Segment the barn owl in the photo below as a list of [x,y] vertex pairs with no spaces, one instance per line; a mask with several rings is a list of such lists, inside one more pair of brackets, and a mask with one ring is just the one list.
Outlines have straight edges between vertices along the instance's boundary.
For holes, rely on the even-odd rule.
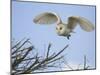
[[71,33],[75,32],[73,31],[77,25],[80,25],[81,28],[86,31],[89,32],[94,30],[94,26],[90,21],[83,17],[79,16],[72,16],[68,17],[68,23],[63,23],[61,19],[57,13],[51,12],[46,12],[42,13],[36,16],[33,20],[34,23],[38,24],[42,24],[49,25],[54,23],[58,24],[56,26],[56,33],[60,36],[68,37],[67,38],[68,40],[71,35],[70,33]]

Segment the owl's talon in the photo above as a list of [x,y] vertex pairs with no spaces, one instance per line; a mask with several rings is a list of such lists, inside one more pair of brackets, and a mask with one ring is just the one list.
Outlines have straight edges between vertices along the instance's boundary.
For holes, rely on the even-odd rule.
[[67,37],[68,41],[71,36],[70,33]]

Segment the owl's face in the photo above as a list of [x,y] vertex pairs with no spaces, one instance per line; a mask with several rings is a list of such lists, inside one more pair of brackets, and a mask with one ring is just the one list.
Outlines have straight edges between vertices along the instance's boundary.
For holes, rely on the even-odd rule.
[[60,24],[56,26],[56,31],[59,36],[66,36],[66,26],[64,24]]

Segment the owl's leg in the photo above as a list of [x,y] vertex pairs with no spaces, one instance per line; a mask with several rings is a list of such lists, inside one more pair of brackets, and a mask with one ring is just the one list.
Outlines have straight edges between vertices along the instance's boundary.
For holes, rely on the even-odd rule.
[[67,36],[68,41],[71,36],[70,33],[68,36],[67,34]]

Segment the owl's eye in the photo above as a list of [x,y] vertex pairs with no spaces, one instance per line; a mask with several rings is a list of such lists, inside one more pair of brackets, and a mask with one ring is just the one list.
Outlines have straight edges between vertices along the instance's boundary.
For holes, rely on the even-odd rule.
[[60,27],[60,30],[62,30],[62,27]]

